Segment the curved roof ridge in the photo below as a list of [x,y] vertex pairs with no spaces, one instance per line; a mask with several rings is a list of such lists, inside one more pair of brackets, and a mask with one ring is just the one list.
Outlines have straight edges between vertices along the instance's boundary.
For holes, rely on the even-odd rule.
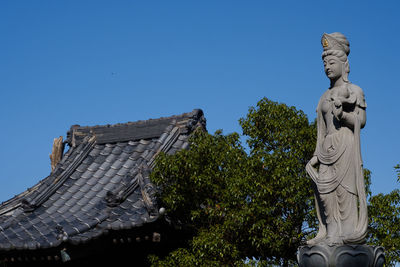
[[150,139],[156,137],[158,137],[169,124],[174,121],[180,122],[185,121],[189,129],[196,120],[196,124],[200,120],[205,129],[205,121],[203,111],[200,109],[195,109],[191,112],[167,117],[163,117],[155,119],[142,120],[134,122],[101,125],[87,126],[73,125],[68,132],[66,141],[69,146],[76,146],[80,144],[85,136],[90,135],[96,135],[97,140],[97,144],[122,142],[130,140]]

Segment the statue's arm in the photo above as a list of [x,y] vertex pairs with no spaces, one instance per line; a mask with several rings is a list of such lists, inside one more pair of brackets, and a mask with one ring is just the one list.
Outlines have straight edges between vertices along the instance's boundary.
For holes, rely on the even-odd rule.
[[326,135],[326,125],[322,115],[321,108],[320,106],[322,101],[325,97],[328,91],[326,91],[321,97],[318,103],[317,110],[316,108],[317,118],[317,141],[315,150],[312,157],[309,162],[311,166],[315,168],[319,163],[318,156],[318,152],[320,145],[323,141]]
[[353,129],[356,122],[356,118],[360,123],[360,127],[362,128],[365,126],[366,122],[366,112],[364,108],[358,107],[357,107],[355,111],[350,113],[351,112],[347,112],[343,111],[342,115],[341,120],[346,126],[351,128],[352,129]]

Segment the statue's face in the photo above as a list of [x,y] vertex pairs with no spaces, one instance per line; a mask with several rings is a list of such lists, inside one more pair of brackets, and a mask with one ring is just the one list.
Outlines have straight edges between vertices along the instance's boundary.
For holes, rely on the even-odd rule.
[[333,56],[327,56],[323,59],[324,65],[324,69],[326,74],[328,78],[332,80],[332,79],[335,80],[341,77],[343,72],[342,71],[343,65],[342,63],[337,57]]

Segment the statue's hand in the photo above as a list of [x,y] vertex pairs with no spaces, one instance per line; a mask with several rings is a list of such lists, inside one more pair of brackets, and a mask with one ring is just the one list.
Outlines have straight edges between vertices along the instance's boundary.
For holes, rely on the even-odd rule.
[[342,118],[343,112],[342,102],[339,100],[335,100],[334,103],[333,113],[337,120],[340,120]]
[[317,167],[315,166],[319,163],[318,158],[317,156],[313,156],[309,162],[312,167]]
[[342,107],[342,101],[340,99],[336,98],[334,101],[334,105],[337,109],[338,108]]

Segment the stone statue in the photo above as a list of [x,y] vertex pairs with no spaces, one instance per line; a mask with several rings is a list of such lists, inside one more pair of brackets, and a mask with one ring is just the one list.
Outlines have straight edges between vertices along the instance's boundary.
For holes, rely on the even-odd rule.
[[330,88],[321,96],[317,108],[317,126],[318,130],[317,143],[314,155],[305,167],[314,184],[316,209],[319,222],[319,230],[315,238],[308,241],[307,245],[299,247],[297,256],[300,267],[319,267],[323,266],[336,267],[350,266],[355,267],[383,267],[385,262],[384,249],[378,246],[369,246],[364,244],[367,231],[368,220],[364,180],[360,146],[360,131],[366,124],[366,104],[363,91],[360,87],[349,82],[348,75],[350,71],[348,57],[350,51],[348,39],[341,33],[323,34],[322,39],[323,52],[322,56],[325,72],[330,81]]
[[306,243],[312,245],[322,243],[329,244],[362,244],[366,236],[368,219],[360,144],[360,131],[366,123],[366,104],[363,91],[360,87],[349,82],[348,75],[350,71],[348,57],[350,51],[348,39],[341,33],[323,34],[322,39],[323,52],[322,56],[325,72],[330,81],[330,87],[320,98],[317,108],[317,123],[318,133],[316,149],[314,155],[305,168],[315,184],[315,199],[319,225],[318,235],[313,239]]

